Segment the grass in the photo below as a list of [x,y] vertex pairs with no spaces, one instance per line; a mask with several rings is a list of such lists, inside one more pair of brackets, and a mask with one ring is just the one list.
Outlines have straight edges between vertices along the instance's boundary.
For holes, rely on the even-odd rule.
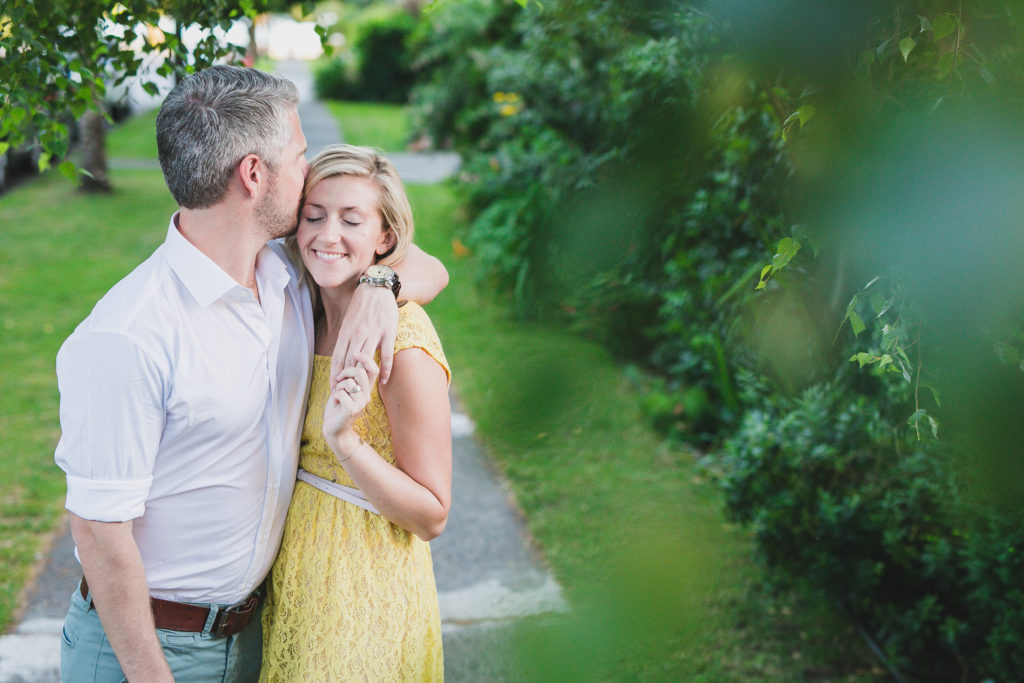
[[387,152],[404,152],[410,136],[406,110],[401,107],[386,104],[334,101],[326,101],[326,106],[339,123],[344,141],[350,144],[377,147]]
[[[867,680],[881,677],[852,630],[814,600],[793,592],[779,597],[767,591],[751,558],[751,538],[722,518],[720,494],[702,477],[688,452],[666,446],[644,421],[638,396],[605,350],[555,327],[523,323],[510,316],[503,300],[476,283],[472,257],[453,247],[465,218],[450,186],[413,186],[408,189],[417,221],[417,242],[448,264],[452,283],[429,308],[453,367],[455,387],[488,450],[501,469],[574,610],[568,617],[525,621],[517,638],[525,680],[677,680],[700,681],[781,680]],[[173,205],[158,171],[113,171],[114,194],[99,197],[78,194],[59,175],[50,174],[0,197],[0,325],[0,378],[0,577],[0,629],[9,624],[35,558],[61,516],[64,492],[63,473],[53,464],[52,453],[58,437],[57,398],[52,362],[60,344],[103,293],[161,243]],[[137,127],[153,126],[141,118],[111,133],[111,149],[140,149]]]
[[154,109],[131,117],[119,124],[114,133],[108,135],[107,146],[107,158],[119,158],[157,160],[157,146],[155,136],[155,122],[158,110]]
[[4,378],[0,399],[0,631],[10,624],[17,608],[19,595],[40,551],[61,518],[65,488],[63,474],[53,462],[53,451],[59,436],[54,360],[59,346],[109,287],[131,270],[162,241],[173,205],[158,171],[130,172],[112,172],[116,192],[105,196],[80,195],[61,175],[51,172],[0,197],[0,260],[5,266],[0,272],[0,377]]

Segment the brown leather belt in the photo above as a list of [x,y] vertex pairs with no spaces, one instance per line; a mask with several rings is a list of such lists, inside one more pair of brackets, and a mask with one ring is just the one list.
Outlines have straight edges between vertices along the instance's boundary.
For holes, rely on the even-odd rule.
[[[156,628],[176,631],[200,633],[204,631],[210,614],[211,608],[191,604],[168,601],[151,597],[150,600]],[[258,590],[240,603],[230,607],[219,609],[210,631],[214,637],[225,637],[241,632],[249,623],[258,610],[260,598]],[[83,576],[80,585],[80,591],[84,600],[88,601],[89,590],[86,580]]]

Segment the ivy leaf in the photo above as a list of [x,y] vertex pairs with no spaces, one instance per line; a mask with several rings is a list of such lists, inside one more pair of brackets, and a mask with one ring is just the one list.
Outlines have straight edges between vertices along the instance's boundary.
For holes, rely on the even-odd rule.
[[65,161],[58,166],[59,170],[70,182],[76,182],[76,167],[74,163],[70,161]]
[[867,364],[872,363],[870,354],[864,352],[860,352],[855,354],[849,359],[851,362],[856,361],[859,363],[859,368],[863,368]]
[[850,322],[852,330],[855,336],[857,336],[867,328],[857,312],[852,310],[848,311],[847,316]]
[[909,55],[917,45],[916,41],[910,37],[906,37],[899,41],[899,48],[905,62],[906,63]]
[[949,35],[955,31],[956,27],[956,21],[952,14],[947,13],[936,16],[932,23],[935,39],[939,40]]

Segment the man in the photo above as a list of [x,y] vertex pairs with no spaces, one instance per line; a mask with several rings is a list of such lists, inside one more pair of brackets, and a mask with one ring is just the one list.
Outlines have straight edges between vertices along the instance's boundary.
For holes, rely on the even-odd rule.
[[[297,111],[298,93],[290,81],[250,69],[218,65],[187,77],[168,95],[157,118],[158,149],[165,180],[178,205],[161,248],[106,294],[61,348],[57,361],[62,436],[54,458],[67,475],[71,528],[84,576],[65,621],[61,675],[65,681],[243,681],[258,678],[260,658],[260,587],[276,554],[294,481],[313,346],[312,312],[307,287],[275,239],[294,231],[306,169],[306,146]],[[354,349],[381,346],[383,364],[393,345],[395,302],[387,287],[359,286],[355,320],[340,347]],[[415,250],[400,268],[414,288],[410,298],[428,300],[444,286],[447,277],[435,259]]]

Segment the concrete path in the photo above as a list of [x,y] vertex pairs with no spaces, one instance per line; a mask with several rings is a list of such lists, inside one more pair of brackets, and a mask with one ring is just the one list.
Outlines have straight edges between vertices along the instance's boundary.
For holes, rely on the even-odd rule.
[[[566,610],[560,588],[543,563],[508,492],[473,434],[473,422],[462,410],[453,391],[452,427],[454,464],[453,508],[446,530],[432,545],[443,627],[446,681],[453,683],[518,681],[514,658],[507,648],[508,632],[518,617]],[[40,558],[41,571],[26,593],[26,606],[14,631],[0,638],[0,683],[45,683],[59,680],[59,652],[62,623],[69,599],[81,574],[73,553],[74,548],[65,522],[46,556]],[[285,62],[278,65],[278,72],[296,82],[302,96],[300,113],[311,156],[322,146],[342,140],[341,133],[325,108],[312,97],[312,82],[305,62]],[[408,183],[437,182],[458,170],[458,158],[451,155],[389,154]],[[458,367],[453,370],[457,385]]]

